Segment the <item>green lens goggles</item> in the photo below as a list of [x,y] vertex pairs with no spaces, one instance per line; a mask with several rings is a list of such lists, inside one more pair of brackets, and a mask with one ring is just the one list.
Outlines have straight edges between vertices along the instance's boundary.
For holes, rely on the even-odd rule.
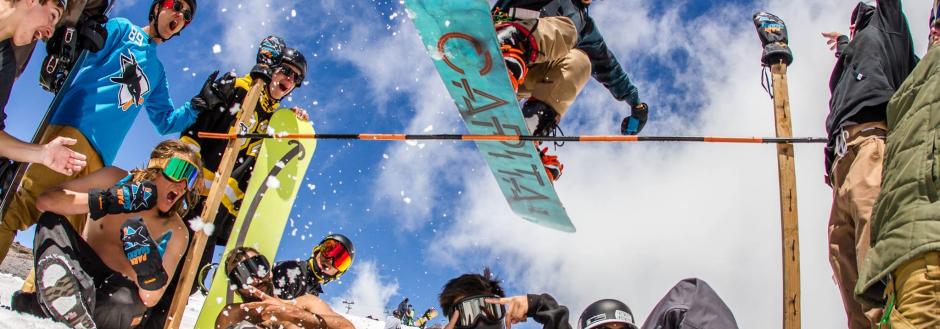
[[188,190],[193,190],[198,178],[199,172],[199,168],[191,162],[177,157],[172,157],[168,159],[152,159],[150,166],[152,168],[162,168],[163,175],[172,182],[179,182],[186,180]]

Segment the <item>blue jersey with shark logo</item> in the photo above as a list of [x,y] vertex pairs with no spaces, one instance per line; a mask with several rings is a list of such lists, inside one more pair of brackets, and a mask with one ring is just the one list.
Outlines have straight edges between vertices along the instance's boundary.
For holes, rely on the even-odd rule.
[[194,122],[197,114],[189,102],[178,108],[174,107],[169,95],[165,71],[157,56],[156,45],[147,33],[123,17],[110,20],[105,26],[108,32],[108,38],[103,49],[95,53],[88,53],[83,62],[77,64],[71,84],[64,86],[61,92],[60,101],[51,120],[52,124],[76,127],[97,150],[105,166],[111,164],[140,110],[145,108],[151,122],[162,135],[180,132]]

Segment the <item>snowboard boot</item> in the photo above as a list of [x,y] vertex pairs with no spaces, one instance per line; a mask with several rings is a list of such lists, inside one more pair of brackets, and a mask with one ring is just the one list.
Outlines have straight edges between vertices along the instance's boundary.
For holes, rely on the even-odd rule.
[[124,245],[124,252],[127,258],[137,275],[137,281],[140,288],[150,291],[157,290],[161,288],[167,283],[168,277],[162,265],[162,260],[157,243],[151,238],[149,233],[141,218],[137,217],[126,220],[121,229],[121,239]]
[[[529,98],[525,103],[522,109],[527,128],[531,132],[533,136],[556,136],[556,129],[560,134],[560,129],[557,123],[561,116],[549,105],[534,98]],[[556,181],[561,175],[564,166],[559,162],[557,156],[548,154],[548,147],[543,148],[541,142],[536,142],[535,145],[540,154],[542,162],[551,181]],[[556,145],[562,145],[557,143]]]
[[548,154],[548,147],[540,148],[541,143],[537,141],[536,146],[539,150],[539,153],[549,179],[553,182],[557,181],[561,177],[564,167],[564,165],[560,163],[557,156]]
[[50,246],[43,254],[37,263],[36,281],[38,286],[38,299],[41,306],[49,316],[58,322],[67,324],[73,328],[81,328],[86,329],[97,328],[92,317],[95,300],[92,284],[92,279],[80,269],[73,268],[65,254],[56,246]]
[[534,38],[531,38],[531,32],[520,24],[515,22],[509,22],[496,25],[497,38],[500,45],[500,49],[506,66],[509,73],[509,77],[513,87],[514,92],[518,92],[519,86],[523,83],[528,71],[528,64],[533,62],[537,58],[538,48]]
[[560,116],[551,106],[535,98],[529,98],[524,104],[522,110],[524,119],[527,127],[532,136],[551,136],[555,134],[555,130],[558,129],[558,123]]

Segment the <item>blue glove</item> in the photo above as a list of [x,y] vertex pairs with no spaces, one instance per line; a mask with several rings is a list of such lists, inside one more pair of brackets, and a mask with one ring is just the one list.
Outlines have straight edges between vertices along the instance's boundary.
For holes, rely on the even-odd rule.
[[623,119],[621,126],[621,135],[637,135],[644,127],[648,118],[648,105],[645,103],[640,103],[632,108],[630,116]]

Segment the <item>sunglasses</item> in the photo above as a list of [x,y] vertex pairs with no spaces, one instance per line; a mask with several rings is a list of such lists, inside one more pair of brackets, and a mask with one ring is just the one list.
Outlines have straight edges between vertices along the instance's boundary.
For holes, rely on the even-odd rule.
[[325,258],[329,263],[329,265],[338,270],[337,274],[332,277],[337,278],[348,270],[352,262],[352,256],[343,244],[333,239],[328,239],[316,247],[313,252],[313,255],[309,261],[311,263],[315,262],[315,258],[319,255]]
[[238,287],[249,286],[254,286],[258,283],[263,282],[270,272],[270,263],[264,255],[255,255],[239,262],[227,275],[227,276],[232,283]]
[[457,329],[468,329],[478,327],[481,323],[487,327],[502,327],[504,316],[505,318],[505,306],[501,304],[494,304],[486,302],[487,299],[498,298],[500,296],[492,295],[477,295],[458,300],[448,313],[452,315],[455,311],[459,313],[454,328]]
[[295,83],[303,80],[303,75],[288,67],[283,66],[278,68],[278,71],[286,77],[292,79]]
[[185,180],[187,184],[187,190],[192,191],[198,180],[199,170],[198,166],[189,161],[176,157],[172,157],[167,159],[152,159],[149,167],[154,168],[162,168],[162,172],[165,177],[172,182],[177,183]]
[[172,10],[176,12],[181,13],[186,23],[191,23],[193,16],[192,11],[188,9],[184,10],[183,6],[182,1],[176,0],[168,0],[164,2],[164,7]]

